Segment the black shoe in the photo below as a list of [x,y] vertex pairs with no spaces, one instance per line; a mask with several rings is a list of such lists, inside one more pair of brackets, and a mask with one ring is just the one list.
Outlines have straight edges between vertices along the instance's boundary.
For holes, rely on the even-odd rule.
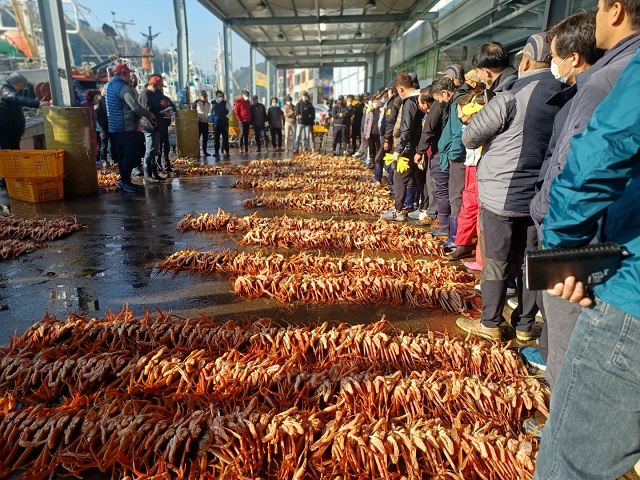
[[204,153],[203,151],[203,156],[206,156],[204,157],[210,156],[209,152],[205,151]]
[[448,254],[447,255],[448,259],[456,260],[470,256],[473,252],[473,247],[470,245],[466,246],[458,246],[455,250]]

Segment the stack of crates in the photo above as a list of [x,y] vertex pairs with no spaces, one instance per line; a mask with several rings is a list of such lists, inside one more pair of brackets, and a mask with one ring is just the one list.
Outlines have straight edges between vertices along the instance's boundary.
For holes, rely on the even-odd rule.
[[0,177],[6,180],[8,192],[11,198],[33,203],[39,203],[63,199],[64,150],[0,150]]

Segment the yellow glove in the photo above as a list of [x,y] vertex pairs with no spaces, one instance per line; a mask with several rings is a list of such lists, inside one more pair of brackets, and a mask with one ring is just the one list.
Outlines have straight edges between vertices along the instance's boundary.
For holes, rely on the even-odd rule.
[[384,161],[386,166],[388,166],[392,164],[395,159],[394,158],[394,154],[392,153],[386,153],[384,156]]
[[399,173],[403,173],[409,170],[409,165],[410,159],[406,157],[398,157],[397,163],[396,170]]

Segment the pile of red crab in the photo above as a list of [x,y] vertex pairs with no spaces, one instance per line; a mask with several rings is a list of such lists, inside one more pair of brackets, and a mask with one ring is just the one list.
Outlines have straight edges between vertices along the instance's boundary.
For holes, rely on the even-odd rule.
[[409,334],[381,321],[366,326],[277,327],[268,318],[244,323],[215,323],[211,318],[183,319],[159,312],[138,318],[126,310],[97,319],[73,315],[63,322],[48,316],[0,351],[0,478],[16,474],[25,479],[67,476],[89,477],[102,470],[116,478],[165,478],[284,479],[359,478],[412,479],[435,478],[478,479],[531,479],[537,443],[519,431],[520,420],[536,408],[546,412],[544,391],[537,380],[530,377],[515,352],[502,345],[452,338],[445,334]]

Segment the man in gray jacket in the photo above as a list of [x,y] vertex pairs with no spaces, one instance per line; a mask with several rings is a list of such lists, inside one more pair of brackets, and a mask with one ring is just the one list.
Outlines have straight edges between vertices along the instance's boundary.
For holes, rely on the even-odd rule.
[[138,102],[136,93],[130,85],[131,72],[126,64],[122,63],[115,66],[113,79],[108,83],[105,89],[105,93],[109,126],[109,130],[117,144],[122,157],[118,164],[121,177],[119,187],[126,192],[133,192],[137,190],[136,186],[131,184],[131,173],[137,161],[136,156],[137,149],[136,138],[140,118],[144,116],[151,121],[156,121],[155,115],[142,107]]
[[[550,191],[553,180],[564,168],[571,148],[569,143],[573,137],[583,131],[596,108],[609,93],[623,70],[629,63],[640,46],[640,0],[626,0],[622,1],[600,0],[596,17],[595,38],[596,46],[608,52],[590,68],[575,76],[576,93],[572,100],[564,126],[558,136],[555,148],[551,157],[541,190],[531,202],[531,213],[537,224],[541,225],[546,215],[550,199]],[[559,297],[552,297],[543,291],[543,300],[549,340],[547,366],[545,376],[552,386],[560,369],[574,326],[581,311],[579,306]],[[555,67],[561,76],[565,76],[570,83],[572,64],[567,60]],[[558,47],[559,33],[554,39],[554,47]]]
[[[492,339],[501,338],[500,326],[504,320],[502,315],[506,299],[507,277],[511,266],[519,271],[519,304],[523,305],[522,296],[528,293],[522,286],[522,266],[526,244],[527,229],[534,224],[529,213],[529,204],[535,193],[535,186],[552,131],[553,119],[561,107],[545,103],[549,98],[561,90],[563,85],[554,78],[549,69],[551,56],[550,41],[546,33],[531,35],[521,53],[522,57],[519,67],[520,77],[508,91],[499,93],[473,118],[463,133],[463,143],[468,149],[484,148],[477,172],[482,227],[485,233],[484,250],[484,267],[481,275],[482,297],[481,322],[462,317],[456,322],[460,328]],[[516,331],[517,339],[529,342],[536,311],[516,311],[511,320],[511,325]]]

